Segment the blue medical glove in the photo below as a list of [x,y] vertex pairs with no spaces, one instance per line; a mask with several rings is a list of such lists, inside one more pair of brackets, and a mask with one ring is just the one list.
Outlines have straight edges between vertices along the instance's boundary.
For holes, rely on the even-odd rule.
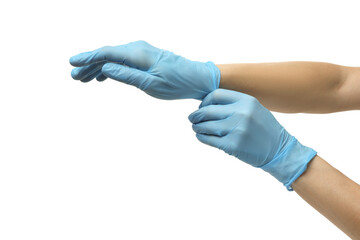
[[202,102],[199,109],[190,115],[189,119],[193,124],[193,129],[196,133],[197,138],[202,142],[211,146],[216,147],[230,154],[251,165],[262,169],[268,172],[285,185],[291,191],[291,185],[306,169],[308,163],[315,157],[316,152],[312,149],[303,145],[294,137],[287,132],[267,109],[261,105],[257,99],[249,95],[233,91],[221,89],[217,89],[205,97]]
[[105,47],[89,52],[79,54],[70,58],[70,64],[78,68],[73,69],[71,74],[74,79],[86,82],[96,78],[100,81],[104,80],[108,77],[130,85],[136,86],[151,96],[162,99],[182,99],[187,98],[202,99],[210,92],[218,88],[220,80],[220,70],[211,62],[200,62],[192,61],[168,51],[156,48],[143,41],[137,41],[125,45],[121,45],[113,47]]

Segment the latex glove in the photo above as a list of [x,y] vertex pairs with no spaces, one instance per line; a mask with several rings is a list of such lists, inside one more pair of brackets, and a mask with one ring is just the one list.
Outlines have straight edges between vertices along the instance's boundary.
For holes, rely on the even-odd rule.
[[85,52],[77,55],[70,58],[70,64],[78,68],[73,69],[71,74],[74,79],[86,82],[96,78],[100,81],[108,77],[137,87],[154,97],[162,99],[182,99],[187,98],[202,99],[210,92],[218,88],[220,80],[220,70],[211,62],[200,62],[192,61],[168,51],[156,48],[143,41],[138,41],[127,44],[111,47],[107,46],[90,52]]
[[196,133],[197,138],[202,142],[211,146],[216,147],[230,154],[251,165],[262,169],[268,172],[285,185],[291,191],[291,185],[306,169],[309,162],[315,157],[316,153],[313,149],[302,145],[296,138],[291,135],[283,128],[269,111],[259,103],[257,99],[246,94],[228,90],[218,89],[206,96],[200,105],[200,109],[189,115],[189,119],[193,124],[193,129]]

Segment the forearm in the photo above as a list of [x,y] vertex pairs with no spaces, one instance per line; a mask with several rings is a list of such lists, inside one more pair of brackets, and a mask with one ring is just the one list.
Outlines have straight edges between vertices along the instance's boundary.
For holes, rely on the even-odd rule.
[[[225,64],[217,65],[221,72],[220,88],[223,88],[243,92],[253,96],[260,100],[263,105],[271,110],[282,112],[298,112],[321,113],[349,110],[356,107],[354,103],[349,100],[349,96],[355,90],[351,89],[347,92],[342,90],[342,87],[348,79],[349,71],[355,71],[356,68],[351,68],[328,63],[312,62],[280,62],[278,63],[255,63],[233,64]],[[358,94],[360,89],[358,84]]]
[[360,186],[351,180],[318,156],[316,156],[309,164],[305,173],[301,176],[292,184],[292,188],[306,201],[338,227],[350,237],[353,239],[360,239]]

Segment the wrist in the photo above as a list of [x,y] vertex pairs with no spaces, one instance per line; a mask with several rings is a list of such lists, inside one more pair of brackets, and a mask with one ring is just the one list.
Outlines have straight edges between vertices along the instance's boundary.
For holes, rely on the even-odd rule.
[[229,72],[226,64],[217,64],[216,66],[219,70],[221,76],[219,80],[219,87],[225,89],[227,89],[227,80],[229,77]]
[[316,156],[317,152],[312,149],[301,144],[296,138],[292,136],[292,138],[282,152],[275,158],[271,161],[265,165],[260,168],[269,173],[273,176],[279,181],[283,183],[286,188],[290,191],[292,190],[291,184],[298,178],[306,171],[308,163]]
[[212,84],[213,84],[211,88],[214,90],[218,89],[220,87],[221,77],[221,72],[217,65],[210,61],[206,62],[206,63],[209,67],[211,72],[212,78]]

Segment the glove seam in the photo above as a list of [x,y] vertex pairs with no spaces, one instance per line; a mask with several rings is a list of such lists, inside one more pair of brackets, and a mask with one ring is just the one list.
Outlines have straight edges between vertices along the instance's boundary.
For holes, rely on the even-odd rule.
[[[215,81],[214,80],[215,84],[215,88],[214,90],[219,88],[221,78],[221,74],[220,70],[212,61],[208,61],[207,63],[210,68],[212,76]],[[220,77],[217,77],[218,76]]]

